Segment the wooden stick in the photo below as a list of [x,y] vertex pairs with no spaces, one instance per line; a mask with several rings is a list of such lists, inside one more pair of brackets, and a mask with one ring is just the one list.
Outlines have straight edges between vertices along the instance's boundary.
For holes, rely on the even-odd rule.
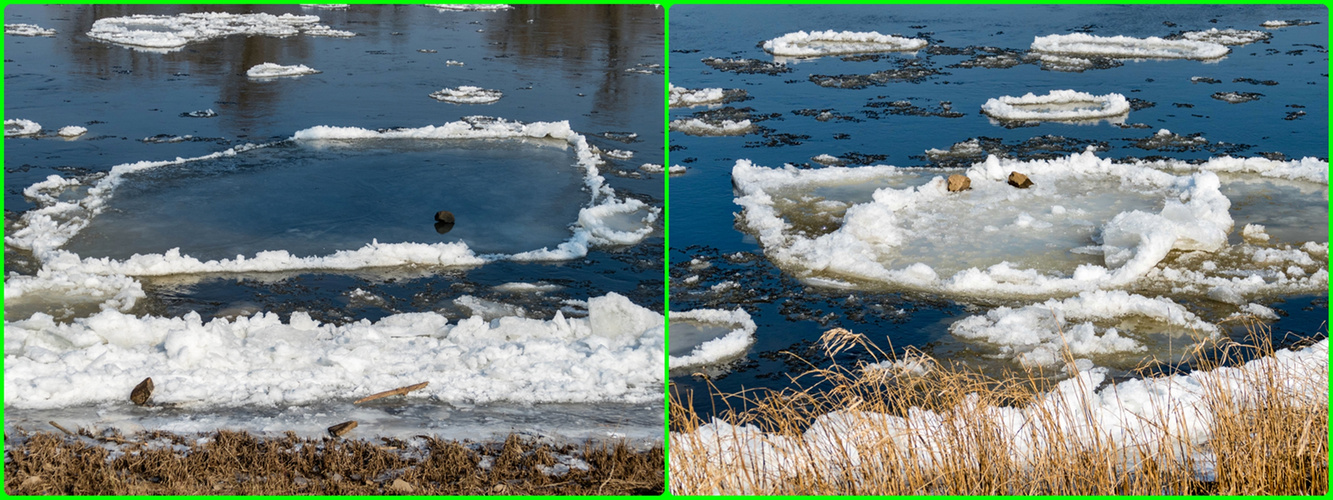
[[397,395],[402,395],[412,391],[427,387],[428,381],[413,385],[402,387],[395,389],[378,393],[357,400],[352,404],[359,404],[374,400]]
[[48,423],[58,429],[64,433],[68,435],[75,435],[70,431],[54,421],[49,421]]

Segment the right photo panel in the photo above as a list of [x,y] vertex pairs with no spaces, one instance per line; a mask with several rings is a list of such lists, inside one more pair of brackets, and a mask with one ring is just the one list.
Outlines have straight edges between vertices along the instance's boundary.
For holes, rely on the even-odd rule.
[[1328,489],[1328,294],[1329,17],[1324,5],[674,5],[669,12],[670,309],[670,491],[683,495],[1140,494],[1326,494]]

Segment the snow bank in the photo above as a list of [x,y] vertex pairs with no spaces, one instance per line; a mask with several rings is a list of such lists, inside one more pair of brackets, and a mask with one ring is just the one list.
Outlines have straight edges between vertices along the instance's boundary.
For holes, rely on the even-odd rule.
[[156,387],[152,400],[198,407],[307,404],[332,399],[352,399],[378,391],[426,381],[431,385],[406,397],[475,403],[506,401],[525,403],[574,402],[661,402],[664,345],[663,317],[614,293],[588,300],[588,318],[570,320],[559,313],[547,320],[504,317],[487,322],[480,317],[451,319],[437,313],[409,313],[339,326],[319,323],[303,312],[294,312],[286,323],[273,313],[204,322],[195,312],[179,318],[137,317],[110,310],[68,323],[57,323],[41,313],[25,321],[5,323],[5,407],[36,409],[95,403],[123,402],[131,387],[150,375]]
[[[1084,370],[1024,408],[964,405],[963,411],[942,413],[914,407],[907,415],[891,415],[852,410],[837,411],[820,416],[801,436],[768,434],[753,425],[734,426],[717,419],[691,433],[672,432],[669,464],[674,482],[707,477],[728,479],[722,486],[732,492],[760,493],[798,475],[836,482],[861,479],[843,473],[851,468],[904,461],[930,468],[958,443],[970,443],[973,428],[1005,440],[1006,445],[994,450],[1021,464],[1040,459],[1041,450],[1058,446],[1087,447],[1102,446],[1127,452],[1117,460],[1134,460],[1141,449],[1147,454],[1164,444],[1198,450],[1212,438],[1208,392],[1215,391],[1232,395],[1237,405],[1253,405],[1263,396],[1285,400],[1296,406],[1324,406],[1328,400],[1328,340],[1298,351],[1280,350],[1274,356],[1251,361],[1241,366],[1166,377],[1123,381],[1097,390],[1108,378],[1105,369]],[[1271,378],[1276,384],[1277,393],[1265,393],[1269,388],[1253,382]],[[980,450],[968,449],[963,456],[973,456]]]
[[473,86],[461,86],[457,88],[446,88],[430,94],[431,97],[437,100],[458,104],[488,104],[496,102],[502,98],[503,94],[500,90],[485,89]]
[[31,24],[18,24],[4,24],[4,35],[29,36],[53,36],[57,34],[55,30],[43,28],[39,26]]
[[[1258,172],[1289,178],[1326,180],[1327,163],[1311,159],[1291,162],[1253,161],[1225,157],[1194,165],[1173,161],[1117,163],[1088,152],[1050,160],[1003,160],[992,156],[963,172],[971,181],[971,191],[949,193],[938,171],[880,166],[852,168],[770,169],[739,159],[732,170],[745,230],[756,236],[768,258],[801,278],[820,278],[946,294],[974,296],[1048,296],[1127,287],[1154,287],[1166,293],[1198,293],[1232,303],[1258,293],[1312,293],[1327,287],[1326,242],[1308,242],[1297,247],[1227,246],[1227,235],[1233,228],[1230,205],[1215,171]],[[1005,182],[1014,170],[1028,175],[1035,184],[1027,189],[1016,189]],[[1184,253],[1167,261],[1170,252]]]
[[5,137],[12,137],[30,135],[34,135],[40,132],[41,128],[40,124],[30,120],[22,119],[6,119],[4,123]]
[[734,310],[701,309],[671,313],[671,352],[669,366],[671,371],[718,363],[743,355],[755,341],[756,324],[744,310],[738,308]]
[[704,136],[719,136],[744,135],[750,132],[753,126],[750,120],[733,121],[729,120],[713,121],[691,118],[673,120],[669,122],[669,130],[681,132],[689,135]]
[[139,15],[105,18],[95,21],[86,35],[93,39],[132,47],[138,49],[164,52],[178,49],[189,43],[233,35],[288,37],[302,34],[314,36],[351,37],[354,33],[336,30],[318,23],[320,17],[285,14],[277,16],[265,13],[249,14],[236,14],[209,12],[171,15]]
[[304,65],[291,65],[287,66],[266,62],[250,68],[247,72],[247,76],[251,78],[263,79],[285,77],[293,77],[321,73],[319,71]]
[[762,42],[762,49],[776,56],[797,57],[813,57],[842,54],[905,51],[914,51],[924,48],[927,44],[926,40],[908,38],[871,32],[830,31],[800,31],[786,34],[776,38]]
[[989,116],[1002,120],[1031,121],[1095,120],[1128,114],[1130,107],[1128,100],[1121,94],[1113,93],[1099,96],[1071,90],[1053,90],[1045,95],[1037,95],[1030,93],[1020,97],[1006,96],[990,99],[982,105],[982,111]]
[[1030,50],[1044,53],[1079,56],[1100,56],[1116,58],[1146,58],[1206,60],[1220,58],[1226,56],[1230,50],[1218,43],[1188,40],[1168,40],[1156,37],[1138,38],[1124,36],[1104,37],[1080,33],[1064,35],[1052,35],[1035,37]]

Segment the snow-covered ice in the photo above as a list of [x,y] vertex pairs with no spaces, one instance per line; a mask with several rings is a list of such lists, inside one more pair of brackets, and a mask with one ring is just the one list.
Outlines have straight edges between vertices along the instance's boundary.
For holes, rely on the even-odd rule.
[[233,35],[286,37],[303,34],[313,36],[349,37],[356,34],[346,31],[334,30],[327,26],[319,25],[319,16],[304,16],[288,14],[274,15],[264,13],[238,14],[206,12],[171,15],[138,15],[102,18],[95,21],[87,34],[90,38],[143,50],[162,52],[177,50],[189,43]]
[[650,163],[644,163],[638,168],[642,171],[649,173],[661,173],[666,172],[670,175],[676,175],[685,173],[688,170],[686,166],[680,165],[672,165],[668,167],[663,167],[663,165]]
[[285,77],[293,77],[321,73],[319,71],[304,65],[282,65],[267,62],[254,66],[247,70],[247,76],[251,78],[262,79]]
[[41,131],[41,126],[36,122],[24,119],[6,119],[4,123],[5,137],[13,137],[31,135],[35,135]]
[[1035,37],[1030,50],[1041,53],[1075,56],[1102,56],[1116,58],[1143,58],[1212,60],[1226,56],[1231,51],[1219,43],[1188,40],[1169,40],[1156,37],[1138,38],[1124,36],[1104,37],[1080,33],[1074,33],[1065,35],[1052,35]]
[[6,23],[4,26],[4,35],[29,36],[54,36],[58,33],[52,29],[46,29],[36,25],[19,23],[15,24],[10,24]]
[[81,136],[87,132],[87,128],[80,126],[67,126],[59,129],[56,133],[62,137],[71,138]]
[[762,42],[762,49],[776,56],[795,57],[814,57],[842,54],[906,51],[914,51],[924,48],[927,44],[926,40],[908,38],[891,35],[883,35],[877,32],[828,31],[801,31],[790,33]]
[[690,107],[715,104],[719,104],[742,97],[746,94],[743,90],[725,90],[721,88],[690,89],[669,85],[669,106],[673,108]]
[[734,310],[701,309],[670,313],[670,370],[680,370],[726,361],[743,355],[754,342],[757,326],[744,310],[738,308]]
[[744,135],[750,132],[754,126],[749,119],[737,121],[729,120],[712,121],[694,118],[673,120],[669,122],[669,129],[690,135],[703,136],[719,136]]
[[496,102],[502,98],[503,94],[500,90],[485,89],[473,86],[461,86],[456,88],[446,88],[430,94],[431,97],[437,100],[458,104],[488,104]]
[[1120,116],[1128,114],[1131,108],[1129,102],[1123,95],[1116,93],[1097,95],[1071,90],[1053,90],[1044,95],[1038,95],[1031,93],[1019,97],[1005,96],[990,99],[982,105],[983,112],[992,117],[1003,120],[1024,121],[1075,121],[1094,120]]
[[1181,34],[1181,38],[1188,40],[1213,43],[1231,46],[1235,46],[1248,44],[1270,39],[1272,34],[1264,31],[1210,28],[1209,30],[1185,32]]
[[434,8],[442,12],[447,11],[495,11],[510,10],[514,8],[512,5],[502,4],[425,4],[424,6]]

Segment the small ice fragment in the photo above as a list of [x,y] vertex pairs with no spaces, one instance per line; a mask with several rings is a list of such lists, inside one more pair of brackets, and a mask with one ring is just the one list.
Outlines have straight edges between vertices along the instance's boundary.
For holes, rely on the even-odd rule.
[[78,126],[66,126],[58,130],[58,135],[68,138],[77,137],[86,133],[87,129],[84,127]]
[[429,95],[436,100],[458,104],[488,104],[493,103],[501,99],[503,94],[500,90],[485,89],[473,86],[462,86],[455,88],[446,88]]
[[11,137],[33,135],[41,131],[41,126],[37,123],[33,121],[24,119],[6,119],[4,123],[5,132],[4,137]]
[[304,65],[292,65],[286,66],[267,62],[250,68],[247,72],[247,76],[252,78],[263,79],[286,77],[296,77],[311,74],[316,74],[321,72]]
[[1130,104],[1122,94],[1114,93],[1099,96],[1072,90],[1054,90],[1045,95],[1037,95],[1030,93],[1020,97],[1006,96],[990,99],[982,105],[982,111],[989,116],[1002,120],[1025,121],[1053,121],[1088,120],[1112,117],[1129,114]]

